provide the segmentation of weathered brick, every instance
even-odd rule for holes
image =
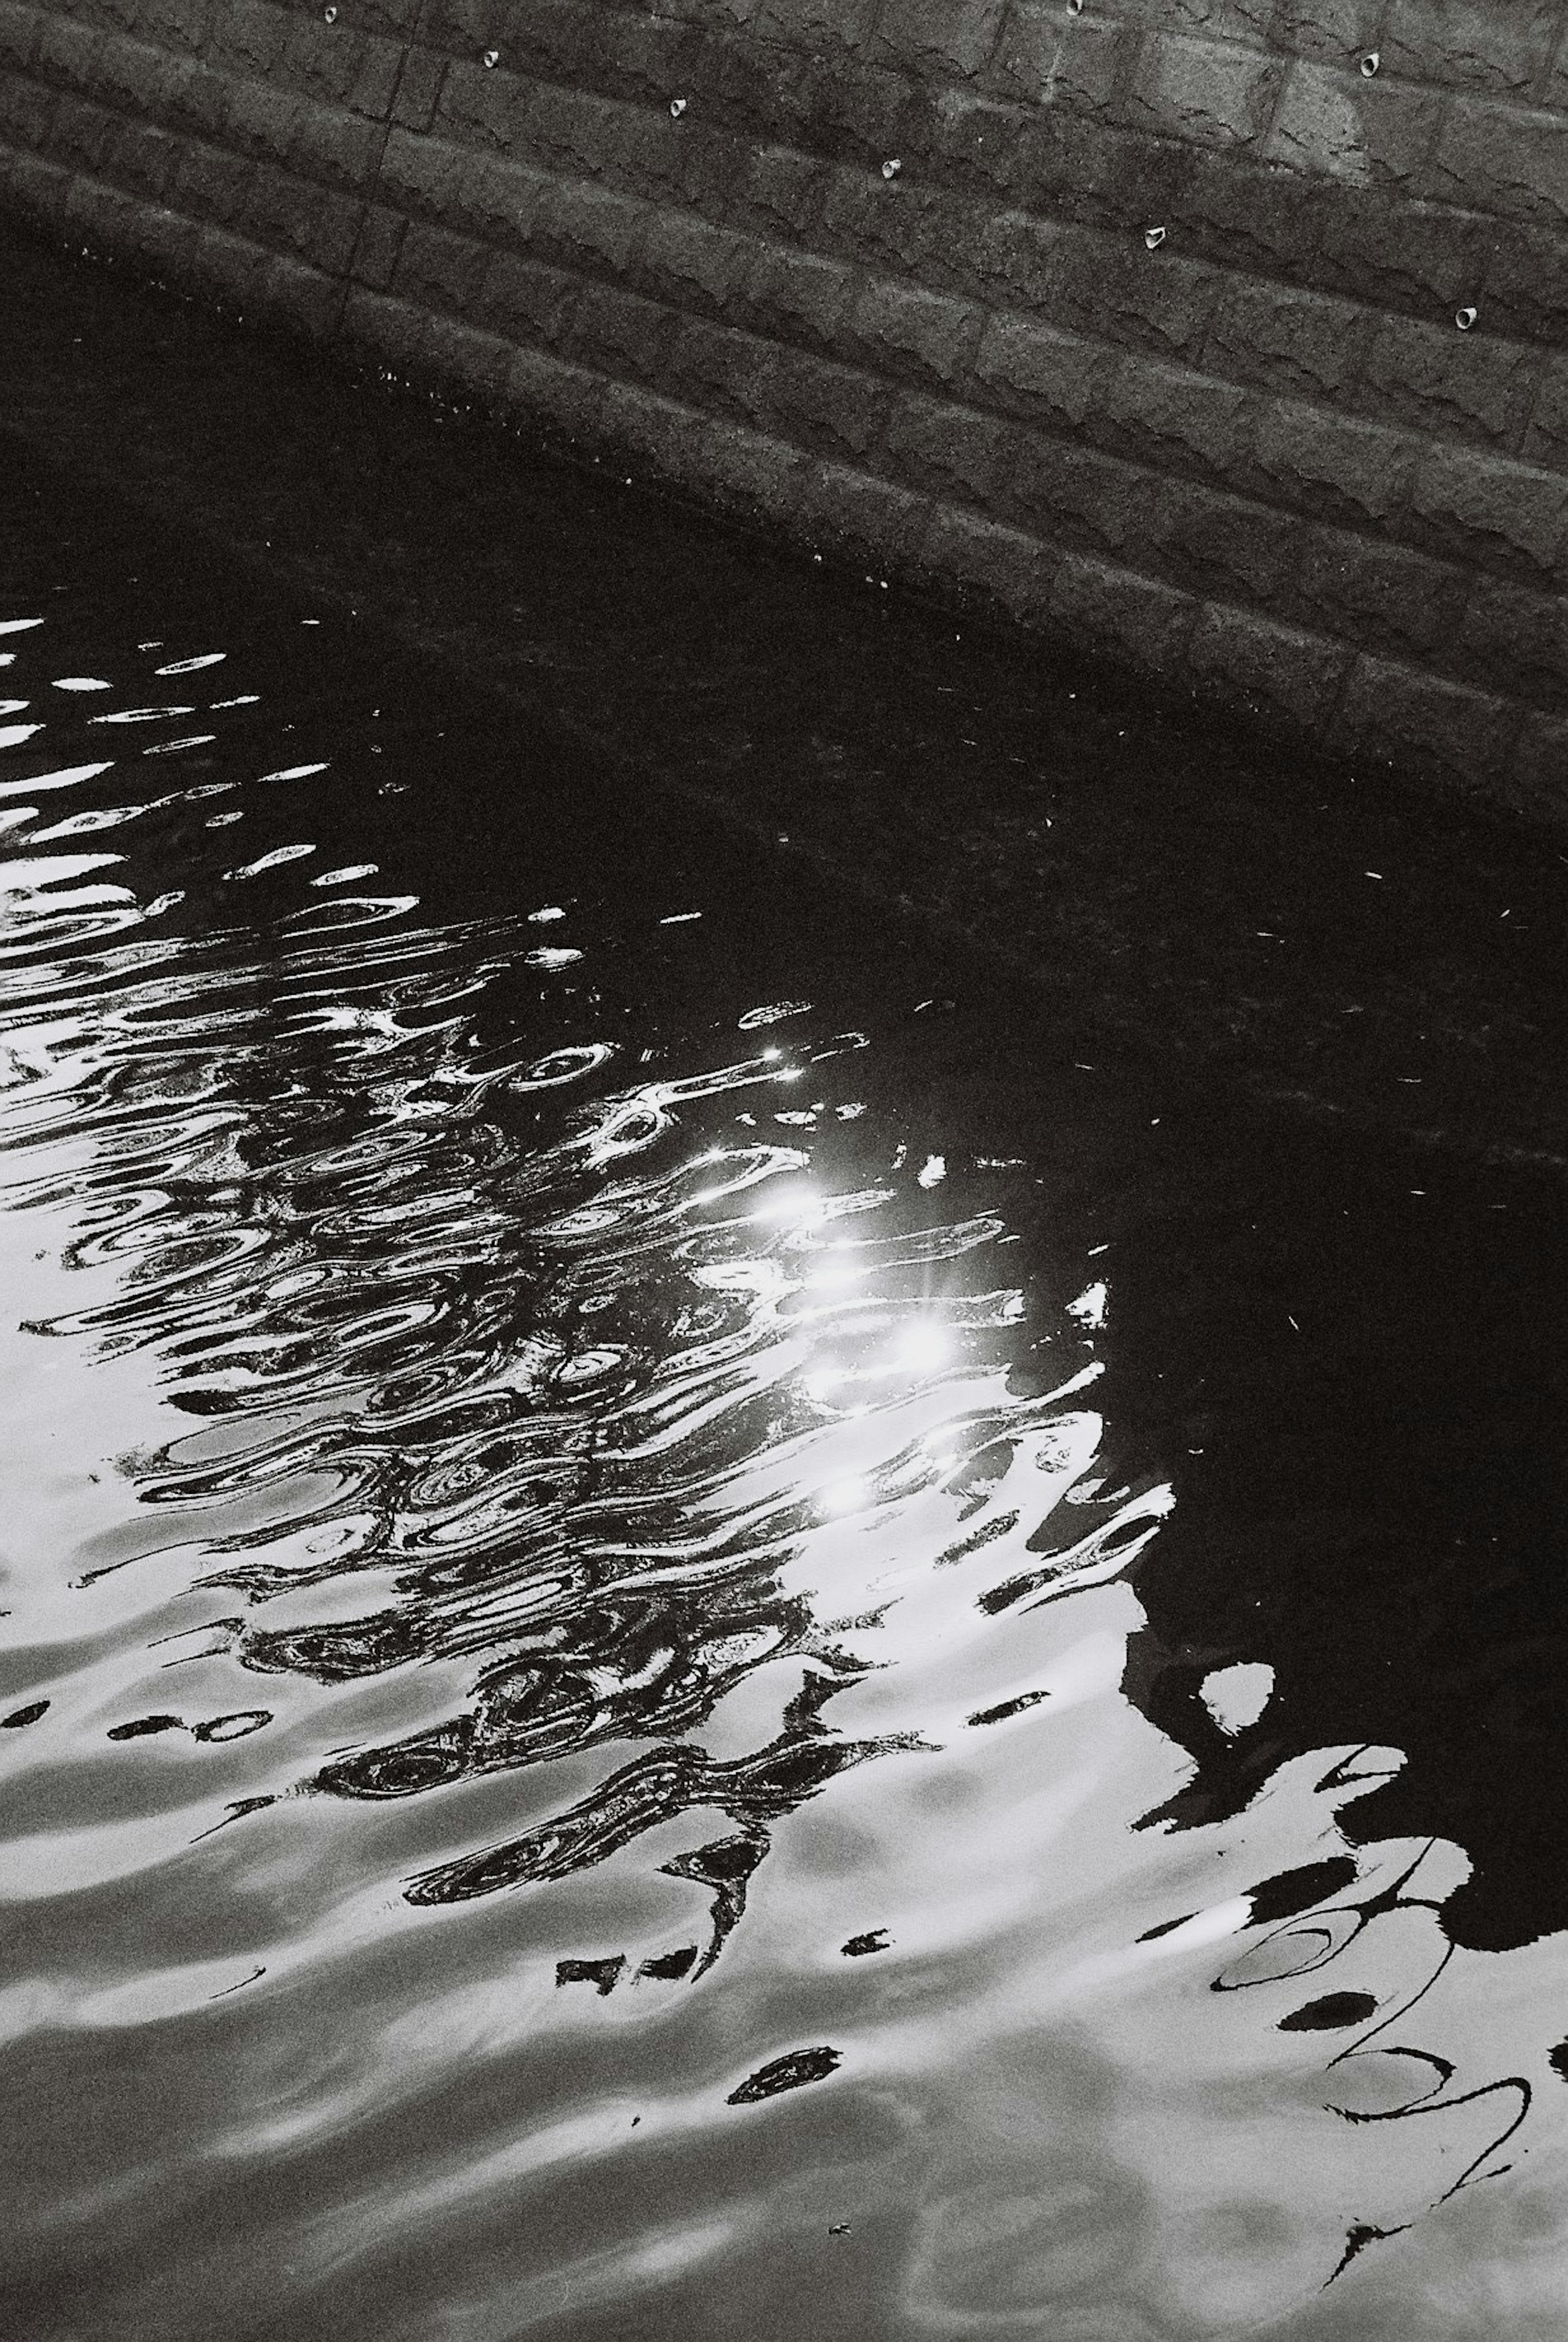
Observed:
[[[1295,54],[1336,64],[1371,49],[1383,12],[1383,0],[1279,0],[1267,21],[1268,36],[1273,43]]]
[[[132,254],[157,282],[177,285],[185,280],[199,232],[199,223],[159,206],[133,200],[123,215],[121,232],[113,248]]]
[[[778,350],[769,369],[761,417],[772,432],[818,455],[862,466],[879,442],[894,401],[886,385],[869,379],[864,371],[797,350]]]
[[[1195,358],[1204,345],[1226,282],[1221,271],[1162,247],[1148,252],[1141,234],[1116,237],[1066,225],[1050,242],[1044,295],[1034,304],[1054,324],[1169,357]],[[1018,305],[1026,305],[1023,286],[1016,286]]]
[[[517,0],[508,6],[455,9],[434,0],[420,27],[420,40],[459,58],[469,59],[495,45],[507,71],[571,82],[592,69],[599,10],[569,5],[566,0]],[[632,23],[617,10],[609,21],[617,29]]]
[[[63,220],[73,185],[70,171],[42,155],[0,149],[4,160],[5,190],[8,199],[21,215],[53,229]]]
[[[930,290],[974,295],[989,290],[994,272],[991,216],[984,206],[944,188],[900,178],[888,183],[863,173],[835,172],[827,183],[810,241],[855,265],[888,275],[912,278]]]
[[[1343,399],[1361,376],[1378,322],[1373,313],[1346,302],[1302,289],[1243,279],[1233,283],[1216,318],[1204,359],[1206,371],[1332,402]]]
[[[355,280],[382,293],[392,285],[406,223],[401,213],[383,204],[367,205],[349,268]]]
[[[417,370],[430,326],[425,313],[389,295],[374,293],[366,287],[350,285],[341,313],[342,330],[347,341],[374,352],[388,367],[407,373]]]
[[[1377,306],[1402,308],[1428,316],[1450,313],[1476,295],[1486,223],[1446,207],[1415,203],[1400,195],[1378,189],[1337,190],[1320,220],[1314,281],[1323,287]]]
[[[1297,537],[1289,575],[1281,581],[1280,611],[1366,649],[1394,654],[1439,654],[1457,637],[1470,584],[1466,574],[1400,545],[1374,540],[1352,532],[1309,525]]]
[[[59,93],[55,107],[49,144],[50,155],[77,169],[106,175],[105,164],[121,118],[116,113],[73,93]]]
[[[998,482],[1010,468],[1015,443],[1010,425],[996,417],[917,393],[906,393],[895,402],[879,443],[881,466],[904,482],[946,499],[989,510]]]
[[[1553,355],[1543,369],[1521,451],[1526,463],[1561,472],[1568,471],[1568,357]]]
[[[1237,469],[1259,493],[1329,523],[1383,531],[1395,525],[1407,503],[1410,484],[1423,444],[1418,437],[1296,400],[1272,399],[1262,408],[1251,443],[1250,465],[1243,455]]]
[[[1267,45],[1272,29],[1274,0],[1106,0],[1106,5],[1137,21],[1156,35],[1200,33],[1217,40],[1257,47]]]
[[[22,0],[0,0],[0,61],[8,70],[19,73],[26,70],[32,63],[37,45],[42,22],[40,12],[35,5],[22,4]]]
[[[533,215],[530,236],[539,253],[563,265],[609,277],[628,275],[646,223],[648,206],[618,191],[575,180],[557,180],[547,188]]]
[[[1568,479],[1558,474],[1485,457],[1467,450],[1438,445],[1426,450],[1414,478],[1410,518],[1413,534],[1449,559],[1508,575],[1542,588],[1568,585]]]
[[[1476,220],[1473,272],[1459,298],[1478,304],[1485,318],[1485,331],[1514,338],[1533,340],[1557,346],[1568,344],[1568,239],[1537,225],[1513,221]]]
[[[175,139],[161,126],[119,116],[105,156],[105,174],[121,186],[130,188],[155,204],[164,203],[178,150]]]
[[[988,318],[974,364],[974,379],[984,402],[1027,421],[1066,431],[1079,427],[1104,397],[1106,380],[1120,361],[1104,345],[1056,331],[1034,319],[999,311]]]
[[[84,174],[68,171],[60,216],[67,234],[86,249],[126,254],[134,250],[133,215],[137,207],[132,198]]]
[[[489,243],[524,245],[534,244],[540,214],[555,190],[555,184],[545,175],[520,165],[507,158],[474,150],[458,150],[454,167],[444,182],[437,214],[445,223]]]
[[[763,247],[734,289],[734,303],[738,321],[787,342],[833,354],[840,347],[840,326],[857,286],[854,274],[839,263],[789,250]]]
[[[1053,632],[1075,647],[1111,659],[1142,676],[1184,678],[1186,647],[1198,606],[1194,597],[1149,575],[1071,551],[1057,564],[1052,579],[1048,608]]]
[[[985,279],[994,286],[998,295],[1022,312],[1040,314],[1054,303],[1058,256],[1065,230],[1061,223],[1011,208],[994,215],[984,236],[982,266]]]
[[[328,28],[317,15],[294,18],[282,57],[274,71],[290,85],[318,102],[345,106],[353,105],[356,91],[362,90],[369,102],[362,110],[372,112],[389,105],[395,85],[401,52],[389,42],[375,41],[343,24]]]
[[[343,287],[309,266],[283,255],[272,255],[262,280],[261,305],[269,319],[279,321],[317,342],[335,339],[341,321]]]
[[[377,192],[388,201],[414,215],[439,220],[447,215],[454,200],[458,170],[469,158],[466,151],[442,140],[416,135],[394,127],[388,136],[377,176]]]
[[[1050,543],[1077,545],[1099,555],[1135,555],[1148,546],[1152,525],[1169,511],[1173,493],[1168,484],[1084,445],[1019,430],[998,494],[998,517],[1027,525]]]
[[[877,12],[875,0],[732,0],[735,12],[759,39],[812,53],[844,51],[864,53],[870,45]]]
[[[354,24],[362,29],[383,34],[400,39],[412,39],[418,27],[426,0],[351,0]],[[305,5],[314,9],[316,0],[304,0]],[[300,0],[291,0],[291,5],[300,5]]]
[[[33,78],[8,75],[0,79],[0,136],[39,155],[53,151],[53,129],[64,105],[80,103]]]
[[[224,144],[255,158],[285,165],[291,152],[307,104],[301,96],[258,83],[235,83],[227,88],[223,129]]]
[[[1354,756],[1377,755],[1401,763],[1418,758],[1425,768],[1470,794],[1485,796],[1490,779],[1509,770],[1523,717],[1518,706],[1403,663],[1365,655],[1356,662],[1336,712],[1333,736],[1341,752]]]
[[[198,60],[183,60],[178,62],[163,94],[163,117],[175,130],[193,132],[202,138],[216,141],[222,137],[229,92],[224,76]]]
[[[1013,102],[1003,102],[968,86],[934,85],[925,91],[904,127],[904,142],[892,150],[913,174],[957,192],[1005,200],[1019,195],[1035,173],[1034,143],[1039,111]]]
[[[1386,69],[1411,78],[1482,91],[1525,93],[1541,80],[1562,28],[1562,11],[1555,0],[1513,0],[1506,9],[1479,5],[1475,0],[1392,0],[1378,36],[1382,59]]]
[[[1266,144],[1270,156],[1298,169],[1331,175],[1363,187],[1388,181],[1413,185],[1425,164],[1438,128],[1442,102],[1435,93],[1303,60],[1292,65]]]
[[[1304,630],[1284,626],[1233,606],[1207,604],[1199,608],[1186,641],[1186,660],[1193,676],[1213,694],[1279,726],[1318,730],[1327,722],[1354,656],[1346,646]]]
[[[380,155],[381,135],[376,125],[338,110],[306,103],[298,110],[286,152],[290,169],[325,184],[358,191],[374,175]]]
[[[514,351],[510,342],[492,335],[454,315],[433,315],[421,355],[422,368],[439,386],[461,389],[488,405],[500,402],[509,377]]]
[[[870,368],[918,382],[949,386],[970,374],[985,319],[979,306],[909,286],[876,280],[864,285],[838,332],[844,352]]]
[[[97,29],[67,19],[45,15],[39,27],[32,68],[43,76],[62,85],[86,91],[96,86],[98,62],[106,45],[105,35]]]
[[[911,491],[834,461],[811,462],[799,475],[799,522],[807,541],[897,565],[914,562],[928,522],[929,502]]]
[[[345,275],[358,228],[360,207],[352,198],[335,194],[264,162],[255,171],[247,201],[246,227],[261,240],[332,275]]]
[[[666,382],[674,395],[696,410],[777,431],[778,402],[772,394],[775,369],[780,363],[817,364],[800,354],[785,354],[756,336],[704,318],[681,317],[665,359]]]
[[[639,288],[682,309],[718,314],[725,310],[737,282],[757,257],[757,247],[750,237],[678,211],[661,208],[650,212],[637,262]]]
[[[388,41],[367,41],[346,92],[346,103],[355,112],[381,123],[388,121],[402,74],[404,50]]]
[[[665,306],[607,284],[582,284],[569,304],[560,329],[563,353],[576,362],[619,377],[655,385],[662,379],[662,355],[674,337],[676,325],[675,315]]]
[[[1001,32],[1007,0],[883,0],[869,53],[880,61],[912,65],[919,72],[936,75],[952,74],[970,77],[981,75],[988,65]]]
[[[752,154],[734,149],[717,215],[724,225],[744,225],[755,233],[777,236],[788,243],[809,237],[828,168],[815,158],[775,147],[764,147]],[[697,185],[690,189],[700,208],[710,217],[715,215],[702,199],[707,187],[721,192],[720,175],[716,172],[701,174]]]
[[[265,0],[228,0],[212,16],[202,54],[208,64],[223,71],[260,78],[279,68],[291,31],[290,17]]]
[[[702,164],[715,142],[699,139],[694,145],[687,129],[661,107],[658,111],[545,85],[517,85],[517,99],[512,109],[494,109],[495,135],[499,142],[565,175],[585,178],[598,176],[637,194],[679,195],[694,162]],[[449,113],[453,77],[462,69],[453,66],[443,103],[443,118]],[[500,72],[483,78],[500,83]]]
[[[765,517],[797,527],[800,500],[799,484],[807,471],[807,459],[788,445],[720,419],[688,416],[682,443],[684,485],[716,500],[721,507],[751,521]]]
[[[252,240],[210,223],[204,225],[192,254],[192,282],[216,295],[224,305],[244,310],[264,301],[267,274],[275,257]]]
[[[1442,436],[1455,436],[1505,449],[1518,445],[1533,397],[1541,361],[1529,345],[1496,341],[1483,332],[1460,333],[1454,326],[1431,326],[1405,317],[1387,317],[1379,324],[1365,360],[1363,397],[1379,415]]]
[[[203,48],[213,12],[212,0],[138,0],[135,14],[135,30],[140,39],[174,51],[195,55]]]
[[[637,382],[604,380],[599,433],[606,447],[608,462],[618,471],[629,465],[639,475],[680,486],[694,485],[694,471],[697,457],[695,443],[699,419],[687,408]]]
[[[1104,380],[1085,421],[1089,436],[1108,451],[1162,473],[1183,473],[1225,486],[1236,484],[1260,401],[1258,393],[1210,376],[1128,355]]]
[[[402,241],[393,289],[396,298],[429,310],[463,315],[473,301],[489,262],[487,249],[474,239],[417,220],[409,224]]]
[[[538,347],[524,346],[514,352],[502,397],[507,409],[519,418],[564,435],[568,439],[592,442],[599,436],[608,385],[603,377]]]
[[[988,87],[1004,97],[1064,106],[1094,118],[1110,114],[1132,72],[1138,38],[1134,28],[1094,18],[1069,15],[1058,0],[1014,0],[985,80]]]
[[[1057,565],[1057,557],[1033,535],[986,519],[965,508],[939,502],[929,507],[924,530],[915,550],[920,565],[944,579],[957,578],[1018,620],[1039,622],[1048,613],[1051,582]]]
[[[1137,215],[1136,225],[1167,222],[1180,247],[1233,270],[1317,281],[1316,260],[1325,209],[1323,183],[1284,166],[1259,162],[1235,152],[1190,151],[1186,171],[1163,197],[1154,193]]]
[[[864,168],[914,149],[914,127],[928,93],[910,76],[840,55],[799,55],[721,44],[711,64],[706,60],[694,70],[693,85],[700,89],[704,121],[717,102],[724,106],[729,127],[762,144],[780,144]]]
[[[1284,65],[1277,59],[1231,44],[1169,35],[1145,42],[1127,107],[1130,120],[1163,135],[1227,148],[1257,145],[1267,132],[1284,77]]]
[[[1568,116],[1457,97],[1449,104],[1426,174],[1432,193],[1442,199],[1535,222],[1560,230],[1568,223]]]
[[[1305,533],[1303,524],[1278,511],[1234,496],[1222,495],[1203,485],[1144,475],[1150,483],[1134,544],[1156,549],[1160,569],[1171,581],[1208,599],[1245,604],[1287,618],[1300,606],[1295,580]]]
[[[533,95],[530,87],[504,70],[486,71],[479,61],[455,60],[449,63],[441,80],[431,123],[441,134],[505,151],[514,145]],[[394,118],[412,127],[423,126],[408,121],[401,89],[394,107]],[[404,84],[410,77],[405,67]]]
[[[434,125],[444,91],[447,60],[417,46],[405,52],[391,108],[391,120],[415,133],[428,130]]]
[[[1503,690],[1542,707],[1568,708],[1568,600],[1559,594],[1542,594],[1491,577],[1474,579],[1455,648],[1456,670],[1493,691]]]
[[[542,78],[574,82],[608,95],[667,105],[673,95],[707,87],[705,64],[722,48],[697,27],[659,13],[648,15],[580,6],[579,0],[532,0],[514,15],[526,32],[525,66]]]
[[[564,318],[577,288],[576,282],[566,272],[552,267],[522,253],[506,251],[492,255],[478,291],[470,298],[469,313],[475,325],[514,342],[555,342],[559,337]]]

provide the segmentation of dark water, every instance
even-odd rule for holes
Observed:
[[[257,583],[143,563],[104,518],[47,527],[25,511],[5,555],[0,717],[4,1592],[5,2332],[25,2337],[798,2337],[1559,2336],[1568,2298],[1562,1217],[1551,1179],[1248,1116],[1082,1046],[670,816],[608,802],[569,746]]]

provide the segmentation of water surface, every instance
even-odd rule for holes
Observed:
[[[1103,1061],[834,901],[654,809],[615,801],[571,745],[324,613],[193,557],[184,576],[106,516],[23,517],[6,556],[0,620],[0,1078],[4,1083],[4,1980],[10,2331],[30,2337],[857,2337],[1543,2336],[1562,2330],[1568,2003],[1562,1805],[1561,1221],[1549,1184],[1259,1119]]]

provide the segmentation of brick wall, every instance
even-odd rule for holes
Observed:
[[[0,0],[0,201],[71,239],[469,392],[878,568],[972,588],[1050,633],[1361,756],[1387,755],[1539,814],[1568,810],[1568,0],[667,0],[647,7],[584,0]]]

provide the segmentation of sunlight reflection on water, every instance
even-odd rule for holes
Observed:
[[[800,2333],[790,2289],[810,2279],[823,2334],[1210,2335],[1303,2313],[1339,2262],[1492,2169],[1531,2092],[1511,2078],[1508,2017],[1476,2021],[1475,1955],[1453,1953],[1435,1916],[1467,1860],[1437,1840],[1349,1849],[1335,1811],[1402,1757],[1346,1746],[1280,1766],[1263,1800],[1199,1831],[1149,1826],[1192,1766],[1124,1693],[1139,1561],[1174,1501],[1158,1461],[1110,1486],[1095,1387],[1116,1323],[1114,1276],[1042,1299],[1017,1224],[1035,1178],[1024,1157],[976,1159],[874,1085],[876,1002],[754,1001],[704,1026],[661,1016],[588,873],[541,874],[559,905],[433,919],[376,815],[323,757],[276,766],[243,694],[218,779],[129,804],[124,758],[76,764],[87,724],[141,735],[196,710],[144,705],[15,727],[3,908],[8,1564],[6,1898],[17,1932],[0,2019],[45,2104],[17,2217],[34,2267],[99,2330],[264,2333],[288,2316],[350,2336],[580,2330],[617,2305],[647,2334],[705,2302],[714,2332]],[[1226,1668],[1202,1693],[1223,1732],[1266,1714],[1273,1671]],[[142,2045],[112,2121],[85,2112],[111,2034]],[[723,964],[719,918],[636,914]],[[239,789],[240,860],[204,827],[206,796]],[[236,647],[175,657],[157,675],[244,668]],[[75,642],[58,655],[115,668],[134,696],[146,675]],[[117,840],[103,852],[34,853],[88,828]],[[1561,1977],[1550,1945],[1513,1958]]]

